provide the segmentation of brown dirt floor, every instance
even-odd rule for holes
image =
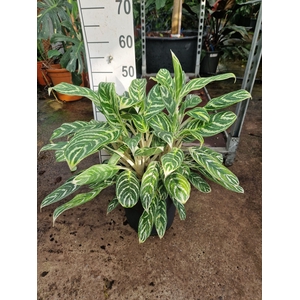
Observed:
[[[161,240],[155,236],[150,237],[144,244],[139,244],[136,232],[127,224],[124,209],[118,208],[106,216],[107,202],[113,198],[113,189],[104,190],[97,199],[65,213],[58,218],[54,228],[52,224],[52,214],[57,205],[52,205],[40,211],[39,206],[45,196],[69,178],[70,172],[66,164],[56,162],[52,151],[38,153],[37,160],[37,300],[72,299],[102,300],[109,299],[132,299],[219,300],[234,299],[253,300],[262,299],[262,92],[262,82],[257,80],[252,93],[253,97],[249,104],[235,160],[230,168],[238,177],[246,193],[237,195],[211,182],[212,192],[208,194],[203,194],[194,189],[186,205],[187,217],[186,221],[181,221],[176,212],[173,224]],[[38,87],[37,109],[37,152],[49,141],[52,131],[63,123],[78,120],[89,120],[93,118],[92,105],[88,99],[60,104],[53,97],[49,97],[42,88]],[[241,79],[234,84],[230,81],[209,85],[208,90],[211,96],[216,96],[241,87]],[[245,66],[240,62],[232,66],[227,66],[228,70],[242,76]],[[85,168],[91,163],[98,163],[98,155],[81,162],[80,168]],[[261,79],[261,73],[256,77]]]

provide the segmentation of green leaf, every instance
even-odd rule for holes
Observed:
[[[164,154],[161,158],[162,168],[163,168],[165,177],[166,177],[180,167],[184,158],[184,154],[182,150],[174,147],[169,153]]]
[[[104,185],[92,191],[85,193],[76,195],[73,199],[66,203],[56,208],[53,214],[53,224],[54,224],[57,217],[67,210],[81,205],[90,201],[96,197],[106,186]]]
[[[210,111],[219,110],[230,106],[234,104],[242,101],[246,99],[251,98],[251,94],[248,91],[244,90],[237,90],[239,91],[234,91],[218,97],[214,98],[213,98],[203,107],[207,110]]]
[[[147,82],[145,78],[141,79],[134,79],[132,80],[128,90],[129,94],[129,97],[134,100],[136,104],[140,103],[144,103],[146,98],[146,88]]]
[[[109,213],[116,208],[119,204],[118,198],[116,197],[114,198],[112,198],[114,199],[110,201],[107,208],[107,214]]]
[[[61,150],[65,149],[69,142],[65,142],[63,141],[61,142],[55,143],[51,143],[44,146],[40,149],[40,151],[53,150]]]
[[[171,116],[175,113],[176,108],[176,104],[171,94],[170,93],[168,88],[164,86],[160,86],[160,88],[161,96],[164,102],[165,106],[167,110]]]
[[[188,94],[183,102],[182,102],[180,110],[180,112],[182,115],[187,108],[192,108],[196,106],[202,102],[202,100],[200,96],[192,94]]]
[[[215,135],[224,131],[230,127],[235,121],[237,117],[236,117],[235,113],[234,113],[230,111],[223,111],[210,116],[210,121],[200,128],[199,133],[204,137],[209,137]]]
[[[197,107],[193,109],[188,111],[187,112],[186,114],[195,119],[201,120],[205,122],[209,122],[210,118],[210,116],[206,110],[206,109],[201,107]]]
[[[179,104],[178,100],[184,97],[179,95],[182,89],[183,85],[185,81],[185,75],[183,71],[180,63],[178,59],[175,54],[171,51],[173,67],[174,71],[175,90],[175,97],[177,104]]]
[[[132,137],[128,137],[124,138],[123,142],[129,147],[133,155],[134,155],[135,152],[138,148],[138,144],[141,139],[142,135],[141,133],[138,134]]]
[[[120,110],[124,109],[129,108],[137,104],[135,99],[130,98],[126,96],[123,95],[119,97],[119,110]]]
[[[116,195],[120,204],[124,207],[127,208],[133,207],[138,201],[139,199],[140,190],[139,181],[137,177],[133,172],[129,170],[125,170],[118,176],[116,184]]]
[[[53,87],[48,88],[49,95],[52,89],[62,94],[80,96],[85,97],[91,100],[97,107],[101,107],[99,97],[97,93],[88,88],[75,85],[68,83],[63,82],[58,84]]]
[[[149,208],[152,201],[153,200],[156,193],[157,188],[159,179],[158,163],[157,161],[153,161],[151,162],[150,162],[147,168],[142,177],[140,191],[140,200],[143,207],[147,212]]]
[[[72,171],[76,169],[76,165],[85,158],[94,153],[104,146],[108,144],[116,141],[120,135],[120,130],[115,128],[111,129],[101,130],[97,129],[93,129],[85,131],[81,131],[72,138],[67,146],[64,150],[64,154],[70,169]]]
[[[139,132],[144,133],[149,131],[149,128],[148,123],[147,123],[145,118],[141,115],[137,115],[133,114],[132,116],[133,122],[136,128]]]
[[[227,168],[216,158],[212,155],[210,155],[207,151],[203,151],[202,149],[194,147],[190,147],[189,150],[191,155],[196,162],[213,178],[219,182],[223,182],[227,184],[228,185],[234,186],[238,186],[239,185],[239,181],[235,174],[234,174]]]
[[[155,213],[154,222],[157,233],[160,239],[161,238],[164,236],[166,230],[167,224],[167,208],[166,201],[164,200],[158,199],[158,200]]]
[[[215,81],[219,81],[231,78],[236,78],[234,74],[232,73],[224,73],[226,74],[214,75],[216,76],[207,77],[195,78],[189,81],[182,89],[180,93],[180,98],[182,98],[189,94],[192,91],[201,89],[207,85],[208,84]]]
[[[153,201],[148,211],[144,210],[139,220],[138,229],[139,244],[145,242],[148,237],[150,236],[154,223],[154,216],[156,208],[155,202]]]
[[[172,147],[173,141],[173,135],[171,133],[164,131],[154,131],[153,134],[163,140],[171,147]]]
[[[80,187],[81,186],[75,185],[72,181],[72,179],[76,176],[73,176],[62,185],[56,189],[44,198],[42,201],[40,208],[42,208],[49,205],[59,201],[63,199],[79,189]]]
[[[177,172],[172,172],[169,176],[165,178],[164,183],[170,197],[174,200],[174,199],[183,204],[185,204],[189,198],[190,196],[191,187],[190,184],[186,178],[181,174]]]
[[[181,131],[179,137],[183,137],[185,142],[189,142],[188,141],[192,142],[196,140],[200,142],[200,145],[201,147],[204,142],[204,139],[202,135],[200,134],[198,130],[186,129],[185,129]]]
[[[73,184],[78,185],[83,185],[92,183],[96,182],[100,182],[110,178],[114,176],[120,169],[120,167],[118,166],[107,164],[96,164],[85,170],[80,174],[76,176],[73,180]]]
[[[175,83],[170,73],[167,69],[162,68],[162,69],[159,70],[155,77],[151,77],[151,79],[155,81],[160,84],[160,85],[165,87],[168,89],[169,93],[173,99],[175,96]]]
[[[172,127],[170,121],[166,115],[162,112],[158,114],[157,114],[154,116],[149,120],[148,121],[149,125],[156,131],[163,131],[170,132],[172,131]]]
[[[134,156],[150,156],[161,153],[164,149],[164,147],[146,147],[142,148],[139,148],[135,151]]]
[[[180,220],[185,220],[186,218],[186,211],[184,205],[180,202],[175,199],[173,199],[173,202],[178,212]]]
[[[164,109],[165,109],[165,105],[161,95],[159,84],[158,86],[157,84],[152,87],[147,96],[146,101],[144,117],[145,117],[147,121],[153,117],[158,114]]]
[[[191,171],[188,177],[188,179],[192,184],[192,185],[200,191],[204,193],[208,193],[211,192],[211,189],[209,185],[198,173]]]

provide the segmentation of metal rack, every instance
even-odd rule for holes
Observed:
[[[254,33],[246,67],[244,74],[241,88],[247,90],[251,95],[262,54],[262,4],[260,8]],[[223,154],[224,158],[224,162],[226,166],[232,165],[234,161],[240,138],[242,128],[250,99],[249,99],[237,104],[235,112],[237,116],[237,119],[231,128],[229,134],[226,130],[224,133],[226,139],[225,146],[221,147],[211,147],[215,150]],[[197,51],[196,58],[195,73],[191,74],[187,73],[186,75],[192,77],[199,77],[200,64],[200,60],[202,45],[204,27],[205,13],[205,6],[206,0],[201,0],[200,5],[199,17],[198,34]],[[156,74],[147,74],[146,69],[146,26],[145,3],[146,0],[141,0],[141,31],[142,53],[142,77],[151,76]],[[205,88],[205,93],[210,100],[210,97],[207,88]]]

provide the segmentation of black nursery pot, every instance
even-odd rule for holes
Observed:
[[[211,51],[206,53],[200,64],[200,72],[201,76],[208,76],[215,75],[219,61],[221,51]]]
[[[144,210],[142,206],[140,200],[136,205],[131,208],[125,208],[125,213],[127,220],[128,224],[137,232],[138,232],[138,228],[139,220]],[[167,225],[166,230],[169,229],[173,222],[175,214],[176,208],[173,203],[173,201],[169,198],[166,199],[167,209]],[[158,235],[154,225],[152,229],[150,236],[154,236]]]
[[[181,63],[183,70],[187,73],[194,73],[195,71],[196,60],[197,46],[197,32],[191,31],[186,31],[184,37],[177,38],[171,37],[146,37],[146,67],[147,73],[156,73],[162,68],[166,69],[172,73],[174,72],[170,50],[172,50],[178,58]]]

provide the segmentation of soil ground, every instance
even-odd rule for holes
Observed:
[[[238,177],[245,194],[235,194],[211,182],[212,192],[205,195],[193,189],[189,200],[186,205],[187,217],[185,221],[181,221],[176,213],[173,224],[161,240],[155,236],[150,237],[145,243],[139,245],[136,232],[127,224],[123,208],[117,209],[106,215],[107,202],[113,198],[113,189],[104,190],[98,198],[79,207],[66,212],[57,219],[54,228],[52,224],[52,214],[57,205],[52,205],[40,211],[39,206],[45,196],[69,178],[70,172],[66,164],[56,163],[53,151],[39,153],[37,157],[38,170],[37,175],[37,255],[37,300],[76,299],[98,300],[113,299],[127,299],[222,300],[230,299],[257,300],[262,298],[262,105],[261,80],[257,80],[253,88],[252,99],[249,104],[234,163],[229,167]],[[37,152],[48,142],[53,130],[59,127],[62,123],[78,120],[89,120],[93,118],[92,105],[88,99],[65,103],[59,103],[53,97],[49,97],[42,88],[38,87],[37,112]],[[235,83],[228,81],[207,86],[210,96],[217,96],[241,87],[241,79]],[[242,77],[245,67],[241,61],[224,67],[228,71]],[[99,161],[97,155],[81,163],[79,170]],[[261,67],[256,78],[261,79]]]

